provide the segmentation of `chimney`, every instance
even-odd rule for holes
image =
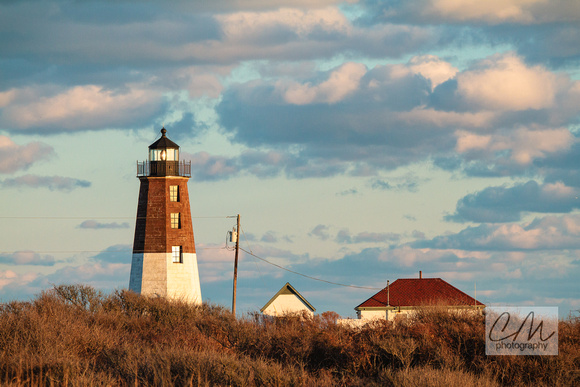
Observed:
[[[422,271],[419,271],[419,279],[422,279]]]

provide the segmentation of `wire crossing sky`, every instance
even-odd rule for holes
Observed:
[[[346,317],[375,291],[335,285],[352,284],[366,288],[381,288],[398,278],[439,277],[472,296],[487,304],[558,306],[562,317],[580,310],[580,141],[580,2],[573,0],[511,0],[482,2],[474,0],[421,0],[410,2],[382,0],[315,0],[117,1],[19,0],[0,3],[0,292],[0,302],[28,298],[58,283],[82,283],[106,291],[128,287],[138,191],[136,162],[146,161],[148,148],[164,125],[169,138],[181,146],[180,158],[192,161],[189,189],[203,300],[229,306],[232,292],[233,253],[222,246],[235,221],[219,214],[241,214],[251,252],[274,266],[242,253],[238,271],[237,310],[242,313],[258,310],[288,281],[321,312],[332,310]],[[327,281],[313,281],[295,272]]]

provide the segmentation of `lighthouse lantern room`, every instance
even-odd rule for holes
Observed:
[[[140,186],[129,288],[137,293],[183,300],[192,303],[201,303],[201,294],[187,183],[191,175],[191,162],[179,161],[179,146],[167,137],[165,127],[161,131],[161,138],[149,146],[149,160],[137,163],[137,176],[140,181]]]

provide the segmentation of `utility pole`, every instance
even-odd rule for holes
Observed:
[[[237,280],[237,275],[238,261],[240,241],[240,216],[238,213],[237,218],[237,227],[236,231],[237,233],[236,242],[235,257],[234,266],[233,289],[232,312],[235,318],[236,312],[236,302]]]

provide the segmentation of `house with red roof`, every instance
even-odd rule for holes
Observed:
[[[363,320],[382,319],[393,320],[398,316],[407,316],[420,308],[437,306],[455,310],[470,310],[480,312],[485,305],[440,278],[423,278],[421,272],[419,278],[398,279],[356,307],[358,318]]]

